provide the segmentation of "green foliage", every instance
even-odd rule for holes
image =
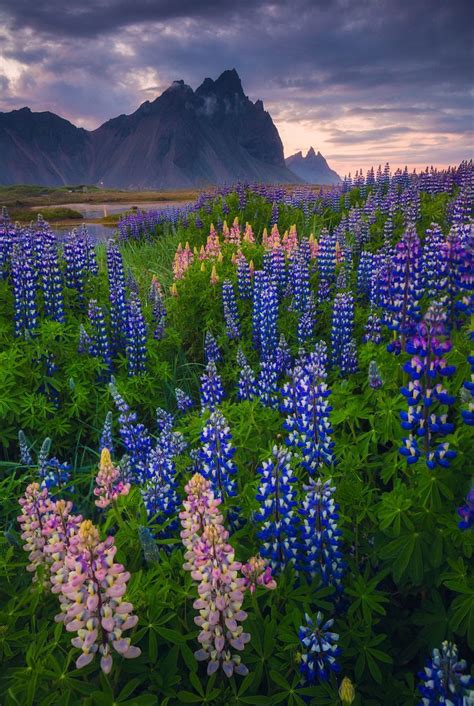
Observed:
[[[331,590],[297,577],[290,568],[279,578],[276,591],[246,595],[247,629],[252,635],[244,660],[251,672],[244,678],[207,677],[193,656],[198,631],[194,623],[196,590],[187,572],[182,572],[183,552],[178,536],[158,544],[159,561],[146,562],[137,531],[148,520],[138,487],[105,513],[96,509],[92,492],[100,431],[112,401],[97,360],[77,353],[79,324],[86,322],[86,312],[72,291],[67,292],[67,324],[42,321],[36,336],[28,341],[13,339],[12,299],[8,283],[0,280],[0,442],[5,450],[0,466],[1,527],[0,558],[0,702],[6,706],[83,706],[206,704],[214,706],[340,704],[336,679],[319,686],[302,686],[298,672],[301,646],[297,635],[305,612],[332,614]],[[399,414],[405,403],[399,392],[405,355],[395,358],[382,347],[367,343],[359,347],[360,371],[346,382],[332,372],[329,379],[337,465],[327,471],[335,483],[346,563],[344,609],[334,617],[342,651],[342,672],[356,684],[356,706],[416,705],[416,675],[430,651],[444,639],[455,639],[462,655],[474,650],[474,535],[458,530],[455,509],[465,495],[469,481],[468,460],[474,451],[469,429],[460,423],[459,404],[454,407],[456,429],[450,440],[459,453],[449,469],[429,471],[422,462],[408,468],[397,452],[402,437]],[[69,635],[54,621],[58,598],[44,592],[25,571],[27,560],[17,526],[18,499],[36,472],[17,463],[16,438],[21,427],[37,452],[45,435],[53,438],[53,454],[73,464],[72,479],[64,491],[82,514],[100,524],[102,534],[113,532],[118,549],[117,557],[131,573],[128,595],[140,620],[132,639],[143,650],[140,658],[128,661],[118,658],[109,677],[99,674],[96,664],[75,670]],[[223,350],[224,361],[219,370],[228,394],[221,408],[230,425],[236,452],[238,495],[235,502],[247,524],[231,536],[238,560],[244,561],[260,549],[252,517],[256,507],[257,467],[283,439],[282,415],[255,402],[236,403],[236,343],[226,340],[220,286],[210,285],[210,266],[196,262],[178,285],[178,297],[166,296],[168,313],[166,335],[160,343],[149,339],[147,374],[128,379],[124,360],[117,360],[114,373],[120,393],[152,432],[157,405],[175,411],[174,387],[180,386],[197,401],[205,331],[210,328]],[[180,240],[200,249],[212,223],[223,217],[220,198],[209,212],[200,212],[204,227],[197,228],[192,217],[187,227],[162,228],[155,239],[121,245],[124,259],[138,283],[147,321],[152,319],[147,295],[153,273],[169,292],[173,255]],[[227,196],[228,220],[250,221],[258,240],[270,221],[271,205],[254,195],[240,211],[236,194]],[[282,206],[278,224],[281,232],[294,223],[305,236],[336,224],[341,215],[331,211],[306,218],[300,209]],[[455,332],[450,361],[459,367],[450,391],[457,395],[468,373],[469,342],[464,329]],[[434,220],[444,226],[446,198],[423,196],[420,232]],[[177,426],[193,449],[197,446],[205,418],[193,411],[178,418]],[[253,365],[257,360],[251,341],[251,306],[239,301],[245,351]],[[88,283],[87,295],[108,302],[103,249],[99,276]],[[278,324],[297,353],[295,316],[285,312]],[[369,361],[376,359],[385,385],[375,391],[366,383]],[[318,319],[316,337],[328,340],[331,309],[326,305]],[[179,493],[190,474],[187,454],[177,460]],[[384,217],[380,214],[371,229],[374,249],[382,243]],[[236,280],[226,249],[218,278]],[[44,353],[53,353],[58,371],[48,379],[42,360]],[[368,307],[362,301],[357,308],[357,336],[360,341]],[[259,266],[263,254],[258,244],[245,251]],[[301,484],[307,480],[300,468],[294,467]],[[396,236],[403,227],[397,215],[394,223]],[[59,395],[59,407],[53,402],[52,389]]]

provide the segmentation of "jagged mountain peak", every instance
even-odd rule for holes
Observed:
[[[49,185],[102,182],[107,187],[161,189],[200,186],[243,180],[266,182],[301,182],[285,165],[281,140],[269,113],[265,111],[261,99],[254,103],[245,95],[239,75],[235,69],[225,70],[216,80],[207,77],[195,92],[181,79],[173,82],[156,100],[143,102],[132,114],[112,118],[92,132],[78,128],[54,114],[23,112],[0,113],[0,184],[25,182]],[[51,125],[45,117],[51,115]]]
[[[303,180],[309,183],[322,184],[337,184],[341,181],[339,175],[330,168],[326,160],[319,151],[316,153],[312,145],[308,150],[305,157],[301,150],[286,159],[285,163],[287,167]]]

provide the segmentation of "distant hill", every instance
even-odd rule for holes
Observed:
[[[304,179],[291,171],[285,163],[281,139],[269,113],[265,111],[261,99],[253,103],[244,93],[240,78],[235,70],[227,70],[215,81],[207,77],[195,92],[182,81],[176,81],[152,102],[146,101],[132,115],[121,115],[108,121],[93,131],[87,131],[50,112],[34,113],[28,107],[0,114],[0,185],[17,183],[56,186],[74,183],[102,184],[106,187],[142,189],[169,189],[227,183],[239,180],[263,182],[298,182]]]
[[[315,184],[328,184],[333,185],[341,183],[341,179],[337,173],[330,168],[326,160],[320,152],[316,154],[314,149],[311,146],[304,158],[303,153],[300,151],[289,157],[284,161],[287,167],[305,182]]]

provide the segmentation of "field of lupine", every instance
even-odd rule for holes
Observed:
[[[332,192],[239,185],[202,196],[190,207],[125,216],[112,242],[95,246],[83,228],[59,243],[41,218],[29,227],[14,225],[5,210],[0,222],[0,523],[0,703],[4,706],[167,706],[190,703],[223,706],[250,704],[395,706],[474,705],[471,659],[474,651],[474,491],[473,487],[474,361],[472,350],[473,256],[472,206],[474,166],[466,162],[454,169],[413,174],[388,169],[358,173]]]

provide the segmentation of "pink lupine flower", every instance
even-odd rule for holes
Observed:
[[[251,557],[246,564],[242,565],[241,570],[245,581],[244,585],[252,594],[258,585],[270,590],[274,590],[277,586],[276,582],[272,576],[271,567],[267,565],[264,559],[258,555],[257,556]]]
[[[212,674],[220,667],[229,678],[234,672],[245,676],[248,672],[239,655],[232,650],[241,651],[250,639],[250,634],[244,633],[241,624],[248,616],[241,608],[243,601],[245,579],[239,576],[241,564],[235,561],[234,550],[228,542],[228,533],[223,526],[223,518],[219,510],[220,500],[214,497],[209,481],[199,474],[195,474],[185,487],[187,494],[180,517],[182,528],[181,537],[186,550],[183,568],[190,571],[192,577],[198,584],[199,598],[192,604],[199,613],[194,622],[202,629],[198,637],[201,647],[195,654],[197,661],[208,661],[207,674]]]
[[[227,236],[226,241],[234,245],[240,246],[241,240],[241,234],[239,222],[237,216],[236,216],[230,229]]]
[[[267,229],[265,226],[262,233],[262,245],[265,250],[269,249],[269,245],[268,244],[269,238],[268,234]]]
[[[77,535],[82,519],[82,515],[72,515],[72,502],[59,499],[54,505],[54,513],[51,514],[44,526],[43,531],[43,535],[46,539],[46,543],[44,549],[45,554],[50,557],[52,562],[50,566],[51,582],[51,589],[52,593],[59,593],[61,590],[61,583],[66,580],[67,574],[67,570],[65,567],[65,559],[69,550],[72,539]]]
[[[174,279],[178,280],[183,278],[187,270],[192,263],[194,259],[194,254],[190,247],[187,241],[184,249],[180,242],[174,257],[173,266],[173,271]]]
[[[243,241],[247,243],[255,243],[255,239],[254,234],[252,228],[252,227],[247,221],[244,231],[243,237]]]
[[[21,537],[25,542],[23,549],[29,553],[28,558],[30,563],[26,569],[34,574],[33,581],[38,579],[38,567],[45,565],[48,570],[45,577],[45,585],[49,584],[49,567],[53,561],[52,557],[44,552],[47,540],[43,531],[54,510],[54,504],[50,499],[47,488],[41,490],[38,483],[32,483],[26,487],[24,498],[20,498],[19,503],[22,509],[22,514],[16,518],[20,524],[22,532]]]
[[[226,220],[224,220],[222,228],[222,231],[224,242],[228,242],[230,231]]]
[[[285,252],[288,258],[292,253],[298,246],[298,237],[296,227],[296,225],[292,225],[289,232],[285,232],[282,241]]]
[[[108,537],[104,542],[100,542],[98,531],[91,521],[85,520],[80,525],[78,532],[72,539],[56,584],[60,586],[61,613],[54,618],[58,622],[64,622],[66,631],[78,633],[71,641],[74,647],[81,649],[81,654],[75,663],[78,669],[90,663],[97,654],[101,655],[100,665],[104,673],[109,673],[112,667],[112,649],[126,658],[135,658],[141,654],[141,649],[130,644],[130,638],[123,638],[123,632],[134,627],[138,621],[137,616],[132,615],[133,607],[131,603],[123,601],[130,575],[121,564],[114,563],[116,548],[113,537]]]
[[[205,247],[206,257],[209,258],[217,257],[221,251],[221,247],[218,235],[212,223],[210,227],[210,232],[207,238],[206,246]]]
[[[130,484],[120,481],[120,470],[114,466],[111,460],[110,452],[107,448],[103,448],[101,454],[99,471],[96,477],[96,486],[94,489],[94,493],[99,499],[95,501],[96,506],[100,508],[105,508],[117,499],[119,496],[128,494],[130,490]]]
[[[281,240],[280,235],[277,224],[274,224],[271,231],[270,235],[267,240],[267,249],[273,250],[279,248],[281,244]]]

